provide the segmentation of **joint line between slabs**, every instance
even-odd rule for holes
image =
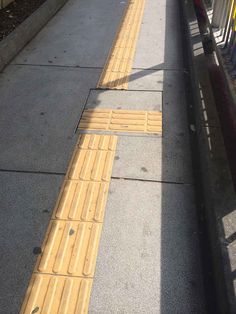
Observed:
[[[166,184],[183,185],[194,186],[194,184],[193,183],[185,182],[166,181],[161,180],[147,179],[134,178],[126,177],[120,177],[112,176],[111,179],[116,180],[120,180],[135,181],[146,182],[161,183]]]
[[[101,130],[83,129],[79,129],[79,134],[94,134],[94,131],[96,134],[107,135],[115,135],[119,137],[127,137],[136,138],[134,137],[141,138],[146,138],[159,139],[163,139],[163,135],[161,133],[155,135],[154,133],[134,132],[136,131],[131,132],[113,131],[105,130]]]
[[[125,93],[126,92],[133,92],[131,91],[138,92],[144,92],[151,93],[156,92],[163,93],[163,90],[146,90],[138,89],[140,90],[130,89],[122,90],[112,89],[108,89],[94,88],[89,89],[92,91],[104,91],[104,90],[108,91],[121,93],[121,92]]]
[[[48,275],[62,277],[76,278],[87,279],[94,279],[94,275],[93,277],[89,276],[82,276],[74,275],[70,275],[58,274],[60,273],[55,274],[47,272],[39,272],[33,271],[32,275],[33,274],[40,275]]]
[[[78,121],[74,129],[74,134],[76,134],[79,128],[80,121],[82,117],[84,111],[88,103],[88,100],[90,96],[92,88],[91,90],[90,88],[84,104],[82,109],[80,117],[79,116]]]
[[[38,171],[28,170],[23,170],[7,169],[0,169],[0,172],[4,172],[8,173],[6,172],[12,173],[33,174],[49,175],[53,175],[64,176],[66,175],[66,171],[65,173],[57,172]]]
[[[71,65],[67,65],[51,64],[37,64],[25,63],[14,63],[9,65],[14,66],[21,66],[38,67],[53,67],[64,68],[81,69],[97,69],[102,70],[103,68],[104,67],[88,66]]]
[[[156,92],[163,93],[163,90],[159,90],[147,89],[120,89],[104,88],[95,88],[92,90],[103,91],[112,91],[116,92],[114,91],[119,92],[130,92],[128,91],[133,92],[131,91],[136,92]]]
[[[149,71],[156,71],[154,72],[163,71],[167,71],[180,72],[184,72],[187,70],[184,68],[175,69],[173,68],[174,69],[168,68],[145,68],[133,67],[132,70],[136,70]]]

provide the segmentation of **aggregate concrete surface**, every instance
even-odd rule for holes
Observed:
[[[0,215],[4,223],[0,231],[0,245],[4,253],[0,258],[0,295],[0,313],[18,313],[35,261],[34,248],[40,246],[54,205],[78,135],[75,131],[84,108],[96,108],[146,110],[161,110],[163,114],[163,136],[142,136],[135,134],[123,134],[119,136],[108,199],[93,288],[90,303],[89,313],[187,313],[205,313],[205,306],[201,268],[189,139],[189,127],[187,121],[181,45],[180,20],[177,2],[170,0],[147,0],[132,71],[128,91],[106,91],[96,90],[96,85],[104,65],[127,1],[103,0],[70,0],[0,75],[1,145],[0,165],[1,197]]]

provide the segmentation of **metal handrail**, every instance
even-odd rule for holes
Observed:
[[[231,66],[229,67],[233,70],[232,72],[235,76],[236,64],[236,0],[214,0],[212,3],[212,26],[215,31],[217,31],[218,41],[219,46],[222,48],[222,52],[228,61]]]

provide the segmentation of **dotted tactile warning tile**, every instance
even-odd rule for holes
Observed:
[[[132,132],[153,133],[162,134],[162,113],[157,111],[146,111],[130,110],[126,110],[92,109],[88,109],[90,110],[85,110],[80,121],[79,129],[88,130],[125,131]]]
[[[75,151],[68,173],[68,178],[73,180],[96,181],[103,181],[108,182],[111,176],[112,168],[117,140],[117,138],[113,136],[103,135],[82,135],[78,145],[78,149]]]
[[[129,75],[131,71],[138,36],[142,19],[145,4],[145,0],[130,0],[120,25],[111,49],[105,66],[102,73],[97,87],[104,89],[127,89],[128,85]]]
[[[102,222],[108,194],[109,183],[105,182],[101,182],[81,181],[69,180],[71,181],[66,181],[58,204],[56,207],[53,217],[57,219],[77,220],[81,221]]]
[[[76,313],[87,313],[88,311],[89,300],[91,289],[92,284],[92,280],[88,279],[73,277],[58,276],[54,276],[42,274],[34,274],[31,279],[20,314],[27,313],[27,314],[40,313],[50,314],[51,313],[71,314]]]
[[[88,313],[88,308],[91,288],[95,270],[103,219],[108,193],[112,167],[117,141],[117,137],[108,135],[80,134],[79,139],[69,167],[68,174],[64,182],[47,231],[44,242],[41,248],[41,253],[38,259],[21,309],[20,314],[45,313],[65,313],[69,314],[74,313]]]

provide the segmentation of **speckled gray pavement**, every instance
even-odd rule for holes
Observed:
[[[103,91],[95,89],[127,1],[105,0],[70,0],[0,75],[0,123],[1,127],[0,142],[1,147],[0,162],[0,216],[2,224],[0,231],[0,314],[15,314],[19,311],[36,258],[36,248],[40,246],[78,135],[75,131],[83,109],[100,107],[105,108],[149,110],[163,110],[163,136],[123,133],[119,135],[109,194],[89,309],[90,314],[130,313],[195,314],[206,313],[203,288],[193,179],[184,86],[179,9],[176,0],[147,0],[132,71],[130,75],[128,91]]]

